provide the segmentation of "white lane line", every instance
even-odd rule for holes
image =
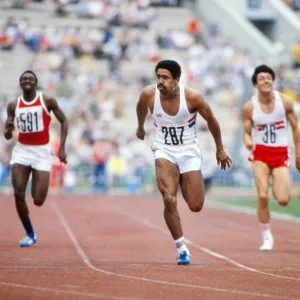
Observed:
[[[77,252],[87,266],[95,271],[100,272],[104,274],[111,275],[124,278],[153,283],[190,288],[200,289],[217,292],[250,296],[261,298],[286,299],[286,297],[272,294],[265,294],[245,291],[239,290],[227,289],[205,286],[180,283],[171,282],[162,280],[151,279],[121,274],[119,273],[107,271],[103,269],[94,266],[89,259],[80,245],[76,237],[59,207],[56,202],[52,202],[52,206],[59,220],[66,231],[72,242]],[[292,297],[288,299],[293,299]],[[296,298],[293,300],[297,300]]]
[[[186,244],[187,244],[212,256],[218,258],[236,266],[245,270],[260,274],[278,278],[291,280],[300,281],[300,278],[275,274],[262,271],[247,266],[216,252],[209,249],[205,247],[200,246],[188,239],[185,239]],[[121,214],[127,216],[133,220],[137,222],[141,223],[147,226],[147,227],[155,229],[165,234],[170,235],[169,231],[166,230],[158,225],[153,223],[148,220],[139,218],[139,217],[133,214],[123,211],[118,207],[116,211]]]
[[[58,289],[54,289],[36,286],[35,286],[20,284],[5,282],[0,281],[0,285],[11,287],[20,288],[26,289],[39,291],[42,292],[48,292],[58,294],[58,293],[72,295],[82,297],[88,297],[104,299],[119,300],[123,300],[128,299],[132,300],[134,298],[117,297],[111,296],[107,296],[102,294],[92,293],[81,292],[66,290]]]
[[[237,205],[229,203],[225,203],[217,200],[211,199],[208,200],[210,201],[206,201],[205,206],[209,208],[212,208],[220,210],[225,210],[237,213],[241,212],[248,215],[256,215],[256,208],[253,208],[240,205]],[[273,220],[274,219],[291,223],[300,223],[300,217],[298,217],[288,214],[275,212],[271,212],[271,216]]]
[[[82,269],[86,267],[71,267],[61,266],[63,267],[57,266],[27,266],[7,265],[0,265],[0,269],[3,268],[15,269],[13,268],[22,269],[64,269],[68,270],[75,269]]]
[[[257,214],[256,208],[246,207],[248,206],[237,205],[229,203],[225,203],[218,200],[213,199],[209,199],[205,204],[208,208],[212,208],[215,209],[228,211],[236,213],[242,213],[253,216]],[[271,212],[271,218],[275,220],[283,221],[289,223],[300,223],[300,218],[289,214],[275,212]],[[294,244],[299,245],[300,241],[294,239],[287,236],[277,235],[278,238],[283,238]]]

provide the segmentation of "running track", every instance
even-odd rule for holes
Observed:
[[[114,299],[118,300],[137,299],[184,299],[224,300],[233,299],[243,300],[254,299],[300,299],[300,229],[298,224],[276,221],[272,223],[276,246],[274,252],[262,253],[257,250],[260,243],[260,234],[255,216],[204,207],[202,213],[191,213],[182,199],[178,201],[185,235],[188,240],[192,261],[191,266],[176,266],[176,249],[165,225],[162,212],[163,206],[161,200],[134,196],[120,197],[80,196],[50,196],[42,208],[34,207],[28,197],[31,214],[39,240],[38,244],[28,249],[18,248],[18,242],[23,232],[16,213],[12,197],[0,196],[1,221],[0,230],[0,299]]]

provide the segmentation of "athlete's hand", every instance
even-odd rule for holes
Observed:
[[[296,168],[300,173],[300,153],[298,154],[296,154]]]
[[[13,133],[11,132],[15,129],[14,122],[7,122],[5,125],[5,132],[8,133]]]
[[[61,162],[67,164],[67,155],[65,151],[65,149],[61,148],[60,149],[58,155],[59,158]]]
[[[6,124],[6,128],[7,130],[11,130],[11,131],[15,129],[14,122],[7,122]]]
[[[216,154],[216,158],[218,163],[218,165],[220,165],[222,170],[226,170],[226,167],[230,168],[232,163],[232,161],[225,151],[223,150],[218,150]]]
[[[245,145],[247,149],[247,150],[252,151],[254,151],[255,147],[255,145],[252,140],[253,139],[247,139],[249,140],[245,141]]]
[[[5,125],[4,135],[6,139],[11,139],[13,135],[13,130],[14,132],[15,127],[13,122],[7,122]]]
[[[146,132],[144,128],[142,127],[138,127],[136,131],[136,135],[138,139],[143,140],[144,140],[144,139]]]

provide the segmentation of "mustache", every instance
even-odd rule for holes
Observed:
[[[156,86],[160,87],[164,87],[164,85],[162,84],[160,84]]]

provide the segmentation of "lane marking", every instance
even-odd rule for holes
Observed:
[[[212,199],[209,199],[209,201],[206,201],[205,204],[206,207],[221,210],[225,210],[237,213],[241,212],[248,215],[256,215],[256,209],[254,208],[238,205],[227,203]],[[274,219],[291,223],[300,223],[300,217],[298,217],[288,214],[275,212],[271,212],[271,216],[273,220]]]
[[[130,300],[134,299],[139,300],[136,298],[129,298],[123,297],[107,296],[102,294],[92,293],[80,292],[67,290],[59,289],[54,289],[36,286],[35,286],[20,284],[5,282],[0,281],[0,284],[6,286],[12,287],[19,288],[34,290],[44,292],[48,292],[57,294],[58,293],[71,295],[83,297],[82,296],[88,297],[105,299],[120,300],[130,299]]]
[[[56,266],[23,266],[5,265],[0,265],[0,268],[8,268],[12,269],[16,268],[25,269],[64,269],[68,270],[75,269],[83,269],[86,267],[74,267]]]
[[[237,290],[212,287],[207,286],[178,283],[161,280],[152,279],[121,274],[119,273],[108,271],[95,266],[91,262],[80,245],[76,237],[68,223],[64,215],[56,202],[52,202],[52,206],[58,218],[72,242],[77,252],[87,266],[95,271],[105,274],[130,279],[152,283],[157,283],[159,284],[175,286],[191,288],[200,289],[217,292],[243,295],[248,296],[252,296],[262,298],[282,299],[286,299],[286,296],[281,296],[273,294],[266,294]],[[298,300],[295,297],[294,300]],[[288,299],[293,299],[292,297]]]
[[[237,213],[241,213],[253,216],[256,216],[256,209],[250,207],[228,203],[225,203],[218,200],[213,199],[209,199],[209,201],[205,202],[205,206],[206,206],[211,209],[223,210],[232,212]],[[271,218],[275,220],[283,221],[289,223],[296,223],[300,224],[300,217],[295,216],[288,214],[276,212],[271,212]],[[294,239],[287,236],[278,235],[275,237],[279,238],[283,238],[294,244],[299,245],[300,241]]]
[[[185,242],[189,245],[196,249],[200,250],[205,253],[211,256],[218,258],[238,267],[246,270],[252,272],[260,274],[278,278],[291,280],[300,281],[300,278],[293,277],[275,274],[262,271],[256,269],[251,267],[249,267],[230,258],[226,256],[211,250],[205,247],[203,247],[195,243],[190,240],[185,238]],[[170,232],[165,229],[164,228],[145,219],[142,219],[135,215],[122,210],[119,207],[115,210],[119,213],[128,217],[136,222],[142,223],[143,224],[150,228],[154,229],[163,233],[169,236]]]

